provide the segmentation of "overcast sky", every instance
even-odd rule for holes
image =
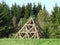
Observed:
[[[41,3],[42,7],[45,5],[45,6],[47,10],[47,11],[51,12],[51,11],[57,2],[58,7],[59,5],[60,7],[60,0],[4,0],[11,8],[12,4],[16,3],[17,4],[21,6],[24,4],[25,5],[28,3],[33,3],[31,4],[35,3],[37,5],[39,3]],[[1,0],[0,0],[1,3],[3,1]]]

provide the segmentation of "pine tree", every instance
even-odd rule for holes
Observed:
[[[20,18],[24,18],[25,12],[25,6],[23,5],[21,9],[21,14]]]
[[[31,14],[32,16],[32,4],[30,3],[29,2],[27,6],[26,4],[25,15],[25,17],[26,19],[30,17]]]
[[[52,14],[52,22],[54,23],[58,22],[58,18],[57,20],[58,16],[57,18],[58,14],[58,8],[57,3],[53,9]]]
[[[23,15],[21,14],[22,12],[22,10],[20,6],[18,5],[16,5],[16,2],[13,6],[12,4],[11,11],[11,15],[16,16],[17,22],[18,23],[21,17],[22,19]],[[24,8],[23,7],[23,9],[24,9]]]
[[[37,11],[37,15],[39,11],[42,10],[41,4],[39,3],[38,2]]]
[[[44,10],[40,10],[37,16],[37,19],[40,27],[45,30],[47,21],[47,17],[48,13],[47,11],[43,9]]]
[[[48,12],[47,11],[45,7],[45,9],[43,8],[44,9],[40,10],[38,14],[36,19],[37,23],[39,26],[43,31],[45,35],[45,39],[46,38],[50,37],[48,35],[48,21],[47,23],[48,20],[47,15],[48,17]]]
[[[36,16],[35,17],[37,16],[37,9],[35,3],[34,3],[32,11],[32,14]]]
[[[17,20],[19,23],[20,18],[24,17],[21,15],[21,8],[18,4],[17,7]]]
[[[17,18],[17,7],[16,2],[13,6],[12,4],[11,11],[11,13],[14,17],[14,14]]]
[[[50,23],[49,24],[49,34],[50,38],[59,38],[60,33],[59,28],[60,27],[59,22],[59,16],[60,18],[59,14],[60,16],[59,11],[59,6],[58,8],[57,3],[53,9],[51,17],[52,22]]]
[[[9,29],[10,26],[10,22],[9,24],[10,20],[10,14],[9,16],[10,12],[8,5],[3,1],[0,5],[0,37],[2,37],[7,36],[8,38],[10,27]],[[4,33],[3,34],[3,32],[4,32]]]

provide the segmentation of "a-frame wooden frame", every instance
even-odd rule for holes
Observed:
[[[39,39],[40,38],[39,35],[39,30],[37,30],[35,23],[33,19],[34,18],[30,18],[26,24],[17,32],[16,37],[22,39],[28,38],[29,40],[29,38],[34,39]]]

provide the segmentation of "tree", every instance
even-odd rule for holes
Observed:
[[[18,5],[16,5],[16,2],[13,6],[12,4],[11,11],[11,15],[16,16],[17,22],[18,23],[21,17],[22,19],[23,15],[21,14],[22,12],[22,10],[20,6]]]
[[[50,24],[50,28],[51,27],[49,32],[50,36],[50,38],[60,38],[59,34],[60,35],[59,27],[60,27],[59,23],[60,19],[60,15],[59,11],[60,13],[59,8],[57,5],[57,3],[53,9],[51,17],[52,23]]]
[[[11,12],[14,17],[14,14],[17,18],[17,7],[16,2],[13,6],[12,4],[11,11]]]
[[[24,18],[25,12],[25,6],[23,5],[21,9],[21,14],[20,18]]]
[[[24,16],[26,19],[30,17],[31,14],[32,16],[32,5],[33,4],[29,3],[28,4],[26,7],[25,12],[25,16]]]
[[[60,24],[60,6],[58,9],[58,16],[59,26]]]
[[[18,4],[17,7],[17,20],[19,23],[20,18],[24,17],[21,15],[21,8]]]
[[[40,10],[40,11],[37,16],[37,21],[40,27],[45,30],[46,28],[47,20],[47,16],[48,14],[46,10]]]
[[[58,14],[58,8],[57,3],[53,9],[52,14],[52,22],[54,23],[58,22],[58,16],[57,18]]]
[[[39,11],[42,10],[41,4],[39,3],[38,2],[37,11],[37,15]]]
[[[37,16],[37,9],[35,3],[34,3],[32,11],[32,14],[36,16],[35,17]]]
[[[16,23],[17,21],[15,16],[13,16],[12,21],[14,27],[16,28],[17,24]]]
[[[44,34],[45,38],[46,38],[50,37],[48,35],[48,21],[47,23],[48,19],[47,17],[48,15],[48,11],[47,13],[46,8],[45,10],[43,9],[44,10],[40,10],[38,14],[36,19],[37,23],[39,26],[43,31],[45,35]]]
[[[0,5],[0,37],[2,37],[7,36],[8,38],[8,36],[10,33],[9,34],[10,28],[9,29],[10,26],[10,22],[9,24],[10,20],[10,14],[9,16],[10,12],[8,5],[3,1]]]

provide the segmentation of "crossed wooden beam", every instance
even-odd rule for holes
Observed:
[[[33,39],[37,38],[38,40],[40,38],[39,35],[38,31],[39,32],[37,29],[33,19],[31,17],[30,19],[20,30],[16,33],[16,37],[19,38],[23,39],[28,38],[29,40],[29,38]]]

